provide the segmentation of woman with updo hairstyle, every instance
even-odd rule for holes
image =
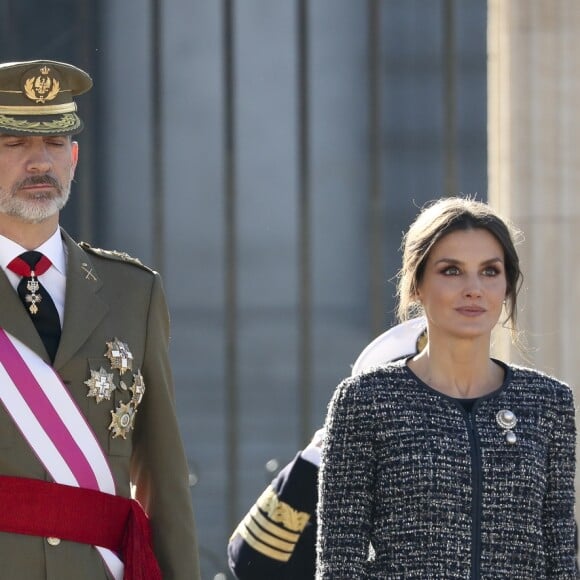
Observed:
[[[326,420],[319,483],[317,579],[508,580],[577,579],[574,511],[575,432],[573,395],[569,386],[536,369],[525,368],[491,357],[491,333],[498,324],[508,327],[517,342],[517,299],[522,277],[512,229],[485,202],[451,196],[425,206],[403,238],[403,258],[398,287],[398,315],[401,320],[420,315],[426,318],[428,343],[417,355],[377,367],[341,382],[331,399]]]

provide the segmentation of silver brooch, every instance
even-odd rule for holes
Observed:
[[[496,418],[498,424],[504,431],[505,437],[508,444],[516,444],[517,438],[513,430],[517,423],[517,419],[515,415],[512,411],[506,409],[502,409],[497,413]]]

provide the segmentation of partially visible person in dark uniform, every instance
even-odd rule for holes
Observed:
[[[305,449],[297,453],[293,460],[282,469],[254,504],[231,536],[227,549],[230,569],[239,580],[306,580],[314,578],[316,554],[315,549],[317,528],[316,511],[318,496],[317,482],[321,447],[324,434],[320,428]],[[417,318],[398,325],[382,334],[370,343],[361,353],[353,365],[351,374],[355,375],[371,367],[416,353],[424,347],[426,340],[424,318]]]

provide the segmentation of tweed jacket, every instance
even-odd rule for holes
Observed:
[[[469,412],[455,399],[443,395],[419,380],[402,360],[346,380],[338,386],[329,405],[319,484],[317,579],[462,580],[565,580],[576,578],[574,504],[575,440],[574,405],[569,387],[537,371],[505,365],[505,380],[500,389],[478,400]],[[507,441],[507,430],[498,424],[497,413],[508,409],[516,416],[515,443]]]
[[[155,551],[165,580],[186,580],[199,579],[198,563],[187,465],[175,415],[172,378],[168,358],[169,319],[160,276],[151,270],[114,253],[102,252],[78,245],[62,231],[68,257],[64,317],[60,345],[53,365],[94,432],[109,462],[118,494],[130,498],[132,484],[136,486],[136,496],[150,517]],[[0,577],[5,580],[105,580],[108,576],[101,557],[92,546],[64,541],[54,546],[41,537],[0,533]],[[108,342],[116,338],[126,343],[134,356],[133,371],[141,370],[146,389],[135,419],[135,428],[125,439],[121,436],[113,438],[110,429],[111,413],[120,402],[127,403],[132,394],[117,388],[110,400],[97,401],[88,395],[87,379],[102,367],[111,372],[111,361],[105,356]],[[0,474],[46,480],[51,479],[4,408],[0,404]],[[4,273],[0,271],[0,326],[28,346],[50,364],[42,342],[28,314]],[[122,379],[130,384],[132,377]]]

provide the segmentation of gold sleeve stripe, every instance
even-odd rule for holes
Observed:
[[[287,542],[271,534],[262,528],[260,526],[254,519],[248,519],[244,521],[246,529],[256,538],[260,541],[278,550],[291,553],[294,549],[296,542]]]
[[[269,486],[260,497],[255,504],[260,510],[266,514],[269,519],[275,522],[280,523],[288,530],[299,533],[305,528],[310,518],[310,514],[306,512],[302,512],[294,509],[288,504],[280,500],[273,488]]]
[[[237,530],[240,536],[256,551],[268,557],[281,562],[287,562],[293,553],[283,552],[275,549],[263,543],[256,538],[242,525],[240,525]]]
[[[254,506],[243,522],[250,528],[250,523],[254,522],[264,530],[264,534],[267,534],[288,546],[288,549],[292,549],[291,545],[296,543],[301,536],[298,534],[294,534],[274,524],[265,518],[255,506]],[[272,545],[273,541],[268,543]]]
[[[233,533],[232,537],[237,534],[253,549],[269,558],[282,562],[287,562],[290,558],[300,537],[301,533],[312,516],[308,513],[296,510],[286,503],[280,500],[273,488],[269,486],[260,497]]]
[[[298,540],[300,536],[298,533],[291,532],[269,521],[259,510],[255,504],[233,533],[232,537],[239,532],[240,528],[246,526],[250,527],[251,522],[255,521],[257,525],[261,527],[265,532],[269,532],[272,536],[290,544],[295,544]]]

